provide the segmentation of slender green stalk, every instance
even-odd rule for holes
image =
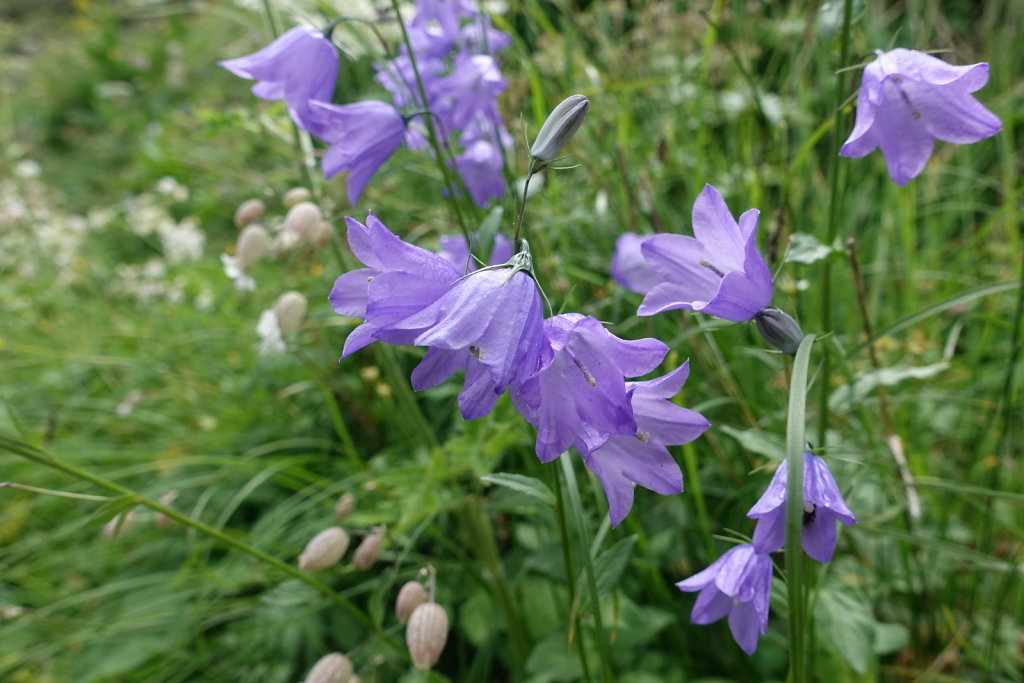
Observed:
[[[364,625],[380,637],[391,647],[402,654],[406,650],[395,640],[386,636],[379,626],[362,610],[343,596],[311,575],[257,548],[235,538],[215,528],[179,512],[172,508],[150,499],[125,486],[58,459],[49,453],[25,443],[0,436],[0,449],[54,469],[97,486],[135,500],[137,504],[151,509],[184,526],[190,527],[233,548],[276,568],[294,578],[311,586],[348,612]]]
[[[108,502],[112,500],[111,497],[85,494],[78,494],[64,491],[35,487],[7,481],[9,482],[0,482],[0,489],[7,488],[39,494],[93,502]]]
[[[571,586],[576,573],[572,562],[562,483],[558,468],[553,468],[554,487],[556,495],[556,515],[564,564],[566,572],[566,579],[567,585]],[[574,632],[578,635],[579,641],[578,652],[585,680],[590,683],[592,679],[585,651],[584,635],[578,613],[569,607],[570,615],[573,621]],[[575,603],[575,594],[570,598],[570,603]]]
[[[814,342],[814,335],[806,335],[800,345],[795,356],[790,385],[786,442],[787,465],[786,532],[785,555],[789,610],[790,666],[789,683],[804,683],[807,679],[806,643],[808,626],[806,610],[802,535],[804,508],[803,495],[806,405],[808,368],[811,350]]]
[[[602,666],[602,680],[608,683],[614,680],[614,677],[609,650],[610,643],[605,633],[597,589],[596,576],[594,570],[588,543],[588,536],[583,516],[583,510],[571,458],[564,454],[558,458],[562,472],[566,482],[566,487],[575,518],[583,556],[584,566],[594,617],[596,643]]]

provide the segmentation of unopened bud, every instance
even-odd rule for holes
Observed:
[[[416,668],[423,671],[429,670],[435,665],[441,654],[446,642],[448,630],[448,619],[444,608],[436,603],[429,602],[420,605],[412,612],[406,631],[406,638],[408,650]]]
[[[353,566],[358,570],[365,570],[370,568],[376,561],[380,553],[382,540],[382,531],[379,530],[364,538],[356,550],[353,559]]]
[[[300,236],[296,233],[290,231],[282,230],[275,237],[270,247],[271,256],[275,259],[281,259],[297,245],[300,241]]]
[[[426,590],[422,584],[418,581],[413,580],[406,583],[401,588],[397,597],[395,609],[396,617],[400,623],[407,623],[415,609],[430,600]]]
[[[589,100],[581,94],[575,94],[562,101],[550,114],[542,126],[531,149],[531,156],[542,162],[549,162],[555,159],[561,150],[575,134],[585,119],[589,110]]]
[[[321,220],[311,229],[307,236],[307,241],[316,248],[320,249],[330,244],[334,234],[333,226],[325,220]]]
[[[296,187],[289,190],[283,195],[282,200],[283,205],[287,208],[293,207],[301,202],[309,200],[312,196],[310,191],[306,188],[302,187]]]
[[[299,328],[307,312],[308,304],[305,296],[295,291],[289,291],[280,296],[274,306],[274,311],[277,318],[278,326],[282,335],[287,334]]]
[[[157,512],[154,516],[154,525],[161,530],[165,530],[170,527],[170,520],[163,512]],[[178,491],[173,490],[165,493],[158,499],[160,504],[168,507],[172,505],[179,495]]]
[[[128,533],[134,525],[135,513],[134,509],[125,512],[119,513],[105,524],[102,531],[103,538],[110,540],[116,539],[121,537]]]
[[[794,356],[804,336],[802,331],[794,319],[787,314],[776,308],[764,308],[755,315],[755,324],[763,339],[770,345],[786,354]]]
[[[291,208],[286,215],[283,226],[284,231],[295,233],[300,239],[305,238],[313,231],[322,218],[322,213],[320,209],[317,205],[310,202],[300,202]]]
[[[242,202],[237,208],[234,214],[233,219],[234,223],[237,228],[241,229],[263,217],[265,210],[265,205],[263,201],[259,199],[253,198]]]
[[[350,492],[347,492],[338,498],[334,508],[334,514],[338,519],[342,519],[346,517],[354,510],[356,503],[356,498],[354,494]]]
[[[335,652],[322,657],[313,667],[305,679],[305,683],[352,683],[353,667],[348,657],[340,653]]]
[[[237,243],[235,261],[237,267],[244,271],[259,261],[266,253],[270,242],[269,233],[260,225],[252,224],[247,226],[242,230]]]
[[[331,527],[322,531],[309,541],[299,558],[298,564],[300,569],[311,571],[323,570],[336,564],[344,554],[349,545],[349,535],[339,527]]]

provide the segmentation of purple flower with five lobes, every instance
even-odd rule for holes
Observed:
[[[240,77],[259,81],[252,88],[253,94],[264,100],[285,100],[291,117],[300,128],[318,136],[316,122],[310,119],[310,100],[330,102],[338,76],[339,60],[337,51],[330,39],[321,32],[309,27],[295,27],[283,34],[264,48],[248,56],[219,62],[221,66]]]
[[[959,66],[951,65],[935,57],[913,50],[898,48],[878,55],[875,61],[865,67],[858,97],[856,120],[852,133],[841,149],[840,156],[857,158],[865,156],[880,146],[892,179],[901,186],[922,172],[932,152],[935,139],[958,144],[973,143],[994,135],[1001,130],[1001,120],[970,95],[988,82],[989,71],[987,63]]]
[[[535,371],[524,373],[523,378],[513,389],[513,399],[522,416],[537,428],[536,454],[543,463],[555,459],[575,443],[584,455],[603,445],[611,434],[633,435],[638,429],[625,379],[646,374],[656,368],[667,352],[667,346],[654,338],[631,341],[623,340],[610,333],[594,318],[575,313],[554,316],[544,321],[544,345]],[[589,430],[586,440],[580,438],[583,429]]]
[[[356,204],[367,183],[380,167],[404,142],[406,130],[406,120],[394,107],[384,102],[371,100],[344,105],[337,105],[318,102],[311,102],[311,114],[315,118],[317,130],[315,134],[330,145],[321,162],[326,179],[342,171],[349,171],[347,182],[347,192],[350,203]]]
[[[735,545],[705,570],[675,584],[680,590],[688,592],[699,592],[691,614],[691,623],[703,625],[712,623],[728,615],[729,626],[734,639],[744,652],[751,654],[756,650],[759,634],[766,635],[771,590],[772,564],[769,555],[757,553],[751,544]]]
[[[747,321],[771,303],[773,291],[771,273],[757,249],[756,238],[759,210],[751,209],[743,213],[737,224],[717,189],[707,184],[694,203],[692,214],[694,237],[666,234],[641,238],[640,252],[644,267],[635,255],[636,243],[631,240],[619,243],[614,262],[623,286],[647,294],[637,312],[641,317],[673,309],[690,309],[735,322]]]
[[[610,520],[613,527],[617,526],[631,510],[634,498],[633,483],[637,484],[662,495],[680,493],[683,489],[682,472],[665,446],[688,443],[701,435],[710,425],[707,419],[697,412],[673,404],[670,400],[684,385],[689,373],[688,361],[667,375],[646,381],[626,383],[626,392],[630,396],[632,410],[638,430],[630,435],[611,434],[603,444],[591,450],[585,445],[586,439],[594,437],[588,427],[575,446],[584,454],[584,463],[600,480],[608,499]]]
[[[831,562],[837,541],[836,520],[845,525],[853,525],[857,521],[846,504],[824,460],[810,453],[805,453],[804,474],[804,510],[802,534],[803,549],[810,557],[822,563]],[[787,483],[787,464],[784,460],[773,477],[766,491],[748,513],[747,517],[758,520],[753,537],[753,544],[758,553],[771,553],[783,548],[785,541],[785,507]]]

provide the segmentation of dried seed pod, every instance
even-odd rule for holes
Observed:
[[[242,271],[247,270],[261,259],[266,254],[270,241],[269,233],[260,225],[253,224],[245,227],[240,234],[236,248],[235,263]]]
[[[233,219],[234,223],[237,228],[241,229],[263,217],[265,210],[265,203],[259,199],[253,198],[241,203],[237,208],[234,214]]]
[[[298,329],[306,315],[308,304],[305,296],[295,291],[289,291],[280,296],[274,306],[274,312],[277,318],[278,326],[282,335]]]
[[[310,202],[300,202],[291,208],[286,215],[283,226],[284,231],[290,232],[298,235],[300,239],[307,238],[316,227],[322,218],[322,213],[320,209],[317,205]]]
[[[376,561],[381,549],[382,536],[382,532],[378,530],[363,539],[363,540],[357,548],[354,555],[353,562],[354,567],[359,570],[365,570],[370,568]]]
[[[403,624],[408,622],[414,610],[419,606],[429,601],[429,597],[426,590],[422,584],[418,581],[413,580],[404,584],[400,590],[396,600],[395,611],[398,621]]]
[[[119,513],[105,524],[102,530],[102,537],[109,540],[117,539],[128,533],[134,525],[135,515],[135,510],[133,509],[126,512]]]
[[[296,187],[289,190],[283,195],[282,200],[283,205],[287,208],[293,207],[301,202],[309,200],[312,196],[310,190],[304,187]]]
[[[353,683],[353,667],[349,658],[343,654],[335,652],[322,657],[312,668],[306,678],[305,683]]]
[[[349,536],[341,527],[331,527],[322,531],[309,541],[299,558],[298,564],[300,569],[311,571],[316,571],[328,568],[336,564],[344,554],[349,545]]]
[[[161,530],[169,529],[171,522],[170,520],[164,513],[158,512],[154,515],[154,525]],[[159,504],[170,507],[179,495],[178,491],[172,490],[163,494],[159,499]]]
[[[416,668],[425,671],[431,669],[436,663],[445,646],[448,630],[448,619],[445,609],[436,603],[430,602],[419,605],[413,612],[406,629],[406,638],[408,650]]]
[[[356,498],[354,494],[350,492],[347,492],[339,497],[334,507],[334,514],[338,519],[342,519],[346,517],[354,510],[356,503]]]

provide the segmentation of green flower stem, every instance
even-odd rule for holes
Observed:
[[[605,633],[597,589],[596,578],[590,552],[586,527],[583,516],[583,510],[571,458],[564,453],[558,460],[566,483],[566,488],[576,522],[584,562],[584,566],[594,617],[596,644],[602,666],[602,680],[607,683],[614,681],[614,676],[609,651],[610,643]]]
[[[22,442],[0,436],[0,449],[59,471],[134,500],[138,504],[160,513],[184,526],[190,527],[233,548],[276,568],[294,578],[311,586],[348,612],[378,636],[393,649],[404,655],[405,650],[400,643],[385,634],[380,627],[362,610],[343,596],[311,575],[257,548],[235,538],[215,528],[181,513],[172,508],[145,497],[131,489],[56,458],[52,454]]]
[[[788,680],[792,683],[803,683],[807,680],[806,643],[808,627],[805,598],[805,587],[802,535],[804,508],[803,493],[806,407],[808,369],[811,350],[815,339],[814,335],[806,335],[799,346],[794,361],[790,385],[786,441],[787,466],[786,521],[785,552],[789,610],[790,672]]]

